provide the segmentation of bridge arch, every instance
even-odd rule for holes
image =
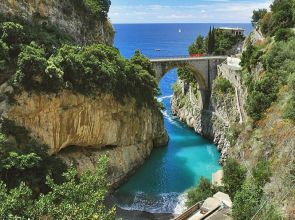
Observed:
[[[217,75],[217,66],[224,61],[226,57],[217,56],[215,57],[203,57],[193,58],[189,57],[183,58],[177,58],[151,59],[152,66],[155,72],[157,81],[159,82],[163,76],[173,69],[176,68],[186,67],[190,69],[194,75],[199,85],[199,90],[201,94],[202,101],[202,105],[203,109],[209,109],[210,98],[213,81]]]
[[[158,76],[157,78],[158,82],[168,73],[172,70],[178,68],[188,68],[193,74],[195,79],[198,84],[198,89],[200,93],[201,97],[201,106],[203,106],[203,108],[206,108],[207,103],[207,99],[206,101],[209,91],[209,89],[207,85],[206,80],[202,75],[199,70],[194,67],[194,66],[187,64],[183,64],[179,65],[175,64],[168,67],[163,71],[162,72],[161,76]]]

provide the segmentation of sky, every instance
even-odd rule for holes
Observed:
[[[268,8],[273,0],[112,0],[112,3],[109,15],[110,18],[113,23],[185,23],[250,23],[253,10],[261,8]]]

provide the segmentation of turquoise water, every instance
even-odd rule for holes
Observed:
[[[177,81],[177,74],[175,69],[164,76],[160,83],[161,95],[159,99],[164,105],[166,109],[163,113],[165,126],[170,137],[170,141],[167,147],[154,149],[150,157],[144,164],[128,181],[117,190],[115,194],[118,205],[122,208],[132,210],[148,211],[154,213],[171,213],[176,212],[183,204],[183,193],[188,189],[197,185],[202,175],[211,180],[211,175],[221,168],[218,162],[220,155],[213,143],[203,138],[171,115],[170,101],[173,93],[172,86]],[[146,55],[150,57],[178,55],[187,55],[187,47],[197,34],[205,34],[209,28],[209,24],[159,24],[155,25],[115,25],[116,31],[115,46],[117,46],[125,57],[130,57],[135,49],[139,49]],[[238,27],[243,27],[250,31],[251,25],[242,24]],[[162,49],[156,52],[155,48]],[[182,28],[182,33],[177,32]]]

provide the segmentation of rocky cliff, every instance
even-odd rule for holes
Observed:
[[[221,158],[220,162],[222,163],[228,154],[228,150],[230,143],[226,136],[229,131],[229,127],[231,123],[239,121],[239,114],[236,103],[236,97],[234,93],[223,94],[219,94],[213,85],[213,91],[211,97],[210,109],[206,110],[202,109],[199,99],[200,96],[196,97],[196,95],[192,93],[190,87],[186,88],[187,84],[179,79],[175,87],[179,87],[178,91],[174,93],[171,103],[172,113],[177,116],[190,127],[194,129],[198,133],[211,140],[216,144],[221,153]]]
[[[102,19],[94,18],[84,7],[80,7],[73,1],[65,0],[67,1],[53,0],[31,0],[27,1],[17,0],[2,0],[0,3],[0,14],[6,17],[16,18],[24,20],[33,24],[34,25],[36,24],[44,26],[55,26],[69,34],[79,43],[104,43],[110,45],[114,44],[113,43],[114,32],[112,26],[108,20],[104,18]]]
[[[150,154],[154,147],[166,145],[168,141],[168,137],[165,130],[162,116],[159,110],[149,107],[138,107],[133,99],[127,100],[124,105],[117,102],[112,95],[102,94],[94,98],[87,97],[67,91],[63,91],[58,94],[29,94],[25,92],[15,97],[15,104],[9,105],[5,100],[0,103],[3,113],[3,117],[13,121],[29,130],[32,136],[48,145],[50,154],[54,154],[60,156],[68,162],[72,162],[77,166],[79,171],[81,171],[94,168],[98,156],[102,154],[109,154],[110,162],[110,181],[113,185],[120,182],[125,178],[136,168],[141,165]],[[11,88],[5,84],[1,86],[1,93],[9,91]]]

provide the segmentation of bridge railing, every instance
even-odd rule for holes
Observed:
[[[228,56],[220,55],[212,55],[196,56],[185,55],[181,55],[179,56],[163,56],[149,57],[147,57],[151,60],[172,59],[182,59],[180,58],[189,59],[199,59],[197,58],[201,59],[204,58],[217,57],[221,57],[225,58]]]
[[[153,59],[165,59],[180,58],[189,58],[192,56],[186,55],[182,55],[178,56],[158,56],[148,57],[146,58]]]

